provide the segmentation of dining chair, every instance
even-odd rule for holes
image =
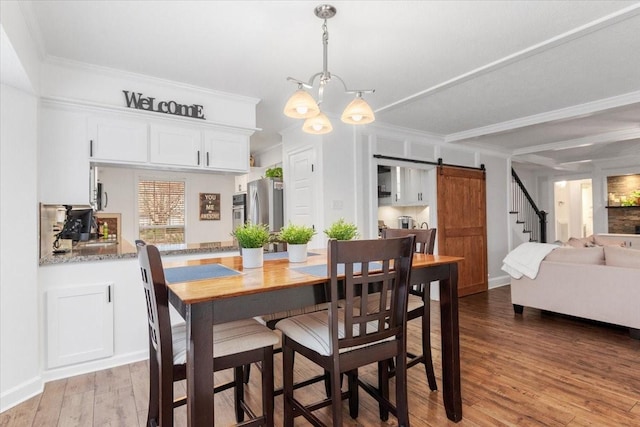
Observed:
[[[406,305],[414,245],[414,237],[382,240],[363,240],[345,241],[329,240],[327,258],[329,282],[329,301],[328,310],[291,317],[279,321],[276,326],[283,334],[284,427],[293,427],[294,418],[301,415],[315,426],[324,425],[313,412],[319,408],[332,406],[332,426],[342,426],[342,398],[348,398],[350,416],[355,419],[358,415],[358,391],[359,385],[397,418],[400,426],[409,426],[406,366]],[[331,392],[328,399],[306,405],[294,397],[294,353],[300,354],[329,373],[331,378]],[[358,367],[378,362],[378,388],[374,387],[358,379]],[[396,391],[395,406],[389,399],[389,361],[397,358],[395,376]],[[368,294],[373,291],[380,292],[379,305],[374,308],[369,305]],[[348,392],[342,393],[340,376],[344,372],[348,379]],[[338,304],[343,297],[343,304]]]
[[[214,393],[235,387],[235,420],[243,426],[273,426],[273,345],[279,341],[278,335],[253,319],[246,319],[212,326],[214,345],[214,372],[234,368],[234,380],[215,387]],[[149,341],[150,390],[147,426],[173,426],[173,409],[186,403],[186,396],[174,400],[173,383],[186,379],[186,324],[171,325],[169,310],[168,293],[160,254],[157,247],[136,240],[139,261],[147,306]],[[257,416],[246,403],[244,397],[243,366],[254,362],[260,362],[262,366],[262,416]],[[243,423],[245,413],[250,419]]]
[[[430,290],[430,284],[418,283],[420,284],[411,283],[407,307],[408,314],[407,319],[408,321],[419,318],[422,319],[421,335],[422,349],[422,354],[418,355],[411,353],[407,353],[409,360],[407,366],[409,368],[421,363],[424,364],[429,387],[433,391],[437,391],[437,385],[434,370],[431,349],[430,320],[430,307],[428,303],[424,304],[425,297],[424,293],[427,292],[426,301],[429,301],[428,294]],[[435,227],[430,229],[383,229],[383,238],[392,238],[405,237],[409,235],[415,235],[416,252],[427,254],[433,254],[435,245],[436,231]],[[374,296],[369,303],[376,305],[377,301]]]

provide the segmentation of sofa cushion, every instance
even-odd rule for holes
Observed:
[[[605,255],[602,247],[582,247],[578,248],[572,247],[562,247],[555,249],[545,257],[545,261],[572,263],[581,264],[605,264]]]
[[[606,265],[630,268],[636,268],[640,269],[640,250],[633,249],[614,246],[605,246],[604,248]]]

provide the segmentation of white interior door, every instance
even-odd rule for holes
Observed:
[[[288,186],[285,192],[288,192],[289,217],[288,219],[292,224],[312,226],[316,229],[317,233],[314,238],[310,243],[309,247],[320,247],[320,239],[323,232],[319,228],[315,210],[315,200],[318,195],[317,186],[314,179],[315,161],[315,149],[308,148],[303,150],[290,153],[288,156],[289,175]]]

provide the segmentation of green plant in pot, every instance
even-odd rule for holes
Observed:
[[[287,226],[282,227],[278,236],[278,240],[287,243],[287,249],[290,262],[305,262],[307,258],[307,244],[317,232],[311,227],[303,225],[297,225],[289,223]]]
[[[352,240],[358,236],[358,232],[357,227],[355,224],[347,222],[341,217],[339,220],[331,224],[331,226],[323,232],[331,239],[342,240]]]
[[[268,168],[265,172],[265,177],[268,178],[282,178],[283,174],[282,167],[271,167],[273,168]]]
[[[240,247],[243,260],[243,268],[254,268],[261,267],[263,263],[263,246],[269,241],[270,235],[268,226],[261,224],[254,224],[249,221],[243,225],[238,227],[233,231],[232,236],[236,238]]]

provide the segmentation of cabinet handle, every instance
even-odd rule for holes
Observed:
[[[111,303],[111,285],[108,285],[107,290],[107,303]]]
[[[90,157],[93,157],[93,140],[90,140]]]
[[[106,209],[108,205],[108,194],[106,191],[104,192],[105,200],[104,207],[102,207]]]
[[[197,153],[197,165],[200,165],[200,150],[198,150]]]
[[[206,155],[206,166],[209,166],[209,152],[207,152]]]

